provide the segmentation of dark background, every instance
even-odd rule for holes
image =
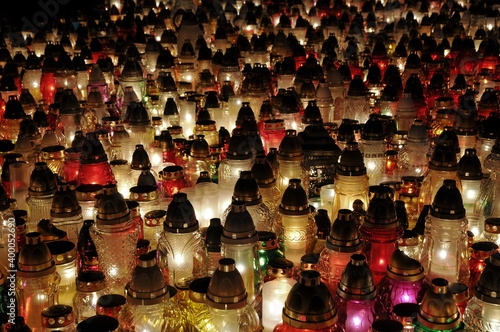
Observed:
[[[75,18],[81,13],[91,15],[96,9],[105,5],[108,0],[25,0],[0,0],[0,17],[2,21],[2,28],[6,30],[6,24],[13,27],[21,28],[26,20],[33,23],[34,17],[36,17],[37,13],[43,12],[51,19],[60,17]],[[43,4],[57,4],[57,10],[52,11],[56,14],[47,13],[39,2]],[[49,8],[56,8],[54,5]],[[43,14],[39,16],[43,18]]]

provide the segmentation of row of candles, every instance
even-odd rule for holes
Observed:
[[[109,331],[445,331],[500,329],[496,274],[500,265],[497,179],[500,150],[497,90],[499,51],[495,21],[482,13],[494,10],[486,4],[431,3],[311,2],[295,3],[290,8],[274,3],[194,3],[178,0],[172,5],[127,1],[110,5],[74,26],[63,20],[33,35],[13,28],[0,49],[2,186],[0,192],[2,227],[1,250],[3,326],[10,329],[41,331],[90,331],[99,328]],[[15,258],[8,251],[13,219],[16,233]],[[7,294],[14,269],[16,297]],[[447,17],[463,19],[446,22]]]

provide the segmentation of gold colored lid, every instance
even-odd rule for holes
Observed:
[[[437,278],[432,280],[431,288],[428,290],[422,301],[417,318],[419,323],[429,329],[441,331],[446,330],[451,330],[460,325],[460,314],[453,295],[449,288],[449,284],[447,280],[441,278]]]

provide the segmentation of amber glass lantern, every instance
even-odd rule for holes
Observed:
[[[281,248],[286,258],[292,261],[295,265],[299,266],[302,255],[313,252],[315,241],[316,227],[307,196],[307,195],[299,179],[290,179],[288,188],[285,191],[282,198],[278,216],[274,226],[274,230],[278,237]]]

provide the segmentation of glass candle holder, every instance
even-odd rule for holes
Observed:
[[[228,258],[224,258],[219,261],[219,267],[215,272],[210,282],[206,296],[206,302],[209,308],[212,318],[212,322],[217,330],[220,332],[243,331],[248,332],[255,330],[259,324],[259,319],[257,314],[253,307],[247,304],[247,295],[244,282],[237,268],[233,259]]]
[[[75,310],[75,321],[78,323],[86,319],[95,315],[97,306],[98,299],[106,293],[105,286],[106,286],[104,273],[97,271],[85,271],[79,273],[76,279],[76,293],[73,299],[73,306]]]
[[[423,268],[419,262],[407,256],[401,250],[396,250],[391,257],[391,261],[387,266],[386,276],[381,281],[378,286],[379,301],[385,308],[387,313],[391,313],[395,305],[402,303],[420,303],[428,287],[427,281],[423,278],[425,277]]]
[[[258,248],[258,235],[254,224],[250,214],[246,209],[244,202],[233,201],[231,211],[228,215],[225,222],[221,239],[222,246],[221,251],[223,257],[232,258],[236,262],[236,266],[242,277],[250,299],[253,299],[258,289],[261,278],[261,272],[258,263],[257,246]]]
[[[368,331],[375,319],[384,316],[384,309],[377,303],[375,288],[370,270],[365,261],[365,256],[358,254],[354,254],[351,258],[342,275],[337,292],[337,296],[334,300],[338,311],[338,319],[336,327],[345,329],[351,331]]]
[[[289,186],[285,192],[284,192],[277,219],[274,226],[274,231],[278,236],[280,246],[286,257],[298,266],[303,255],[312,252],[314,248],[316,230],[316,226],[313,219],[305,190],[301,186],[301,181],[298,179],[291,179]]]
[[[485,330],[497,330],[500,326],[500,322],[498,314],[500,309],[498,302],[498,286],[493,280],[499,271],[500,261],[499,263],[500,253],[493,253],[490,258],[486,260],[486,265],[474,290],[474,295],[467,305],[463,318],[463,320],[468,329],[480,331]]]
[[[96,247],[99,258],[99,266],[101,270],[105,275],[110,291],[122,293],[125,285],[135,264],[135,248],[138,238],[139,227],[132,218],[129,210],[124,200],[122,195],[118,193],[116,185],[108,185],[103,187],[103,193],[97,201],[97,211],[96,222],[91,229],[91,235]]]
[[[393,191],[391,188],[382,186],[371,186],[370,191],[373,195],[368,206],[364,222],[359,229],[361,235],[364,240],[363,247],[363,252],[367,255],[367,260],[373,275],[373,279],[376,285],[385,276],[387,267],[393,253],[397,248],[397,241],[403,234],[403,229],[400,224],[397,216],[394,203],[392,200]]]
[[[177,193],[169,205],[167,211],[166,219],[164,223],[164,230],[159,238],[158,245],[159,265],[167,279],[172,284],[187,285],[191,279],[203,276],[206,270],[205,263],[205,252],[203,239],[199,231],[199,226],[193,206],[187,198],[186,193]]]
[[[82,218],[85,220],[91,219],[95,219],[95,215],[96,195],[102,194],[103,186],[98,184],[90,184],[86,185],[77,186],[75,189],[76,196],[79,204],[82,209]]]
[[[46,244],[41,241],[40,237],[40,233],[28,233],[26,236],[26,243],[20,251],[17,266],[16,290],[19,306],[19,314],[30,322],[30,326],[34,329],[42,330],[43,328],[40,314],[42,310],[58,302],[58,288],[61,278],[57,272],[55,263]]]
[[[50,211],[54,195],[56,191],[55,178],[53,174],[44,162],[41,162],[36,164],[30,178],[30,186],[28,190],[29,195],[26,201],[28,209],[28,231],[35,231],[37,223],[41,220],[50,218]]]
[[[350,261],[351,256],[361,252],[362,243],[358,232],[358,228],[355,221],[354,216],[351,210],[340,209],[337,218],[332,225],[330,232],[327,238],[325,249],[321,252],[318,264],[318,270],[321,275],[321,280],[328,288],[333,297],[336,294],[338,285],[341,279],[344,268]]]
[[[459,282],[467,284],[469,279],[468,254],[468,241],[466,233],[467,221],[465,218],[465,211],[459,191],[454,180],[445,180],[442,186],[437,193],[429,214],[426,218],[425,232],[420,260],[422,264],[427,271],[429,280],[438,277],[454,282]]]
[[[76,247],[74,243],[69,241],[55,241],[47,243],[47,245],[56,264],[56,272],[60,275],[59,294],[58,304],[72,305],[72,300],[75,294],[76,289],[75,276],[77,274],[76,257]]]

